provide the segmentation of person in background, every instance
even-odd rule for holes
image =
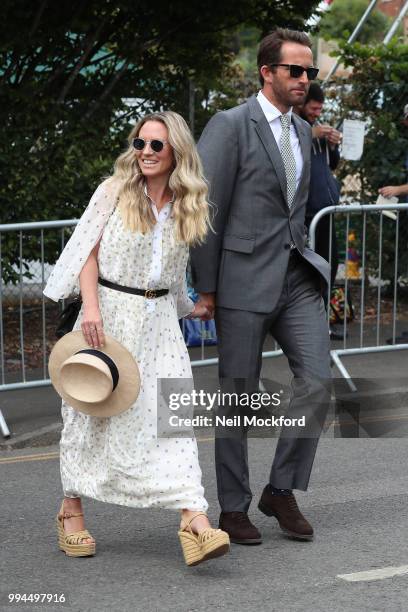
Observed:
[[[322,112],[324,103],[324,94],[322,88],[314,81],[310,86],[304,104],[296,109],[299,115],[312,126],[312,139],[311,174],[309,194],[306,206],[306,217],[305,222],[308,229],[314,216],[325,207],[338,204],[340,193],[340,185],[332,173],[337,167],[340,157],[338,146],[342,136],[339,131],[327,124],[319,124],[318,120]],[[326,215],[320,219],[316,229],[315,251],[331,263],[331,288],[334,285],[338,267],[338,253],[334,218],[332,222],[332,231],[330,236],[330,215]],[[331,328],[330,333],[331,339],[341,339],[343,335],[338,331]],[[328,295],[326,292],[324,296],[326,307],[328,302]]]
[[[408,195],[408,183],[405,184],[397,186],[389,186],[383,187],[379,189],[379,193],[385,197],[388,198],[395,197],[399,197],[403,196]]]
[[[398,197],[400,203],[404,203],[408,202],[408,150],[405,159],[405,173],[406,183],[396,186],[389,185],[380,188],[379,193],[386,198]],[[408,330],[402,331],[401,335],[395,338],[395,344],[403,344],[408,343]],[[403,111],[402,125],[406,128],[408,128],[408,104],[406,104]],[[387,344],[393,344],[393,337],[387,340]]]
[[[407,151],[405,161],[405,171],[406,183],[401,185],[395,186],[388,185],[380,188],[379,193],[384,197],[389,198],[394,197],[403,198],[400,202],[407,201],[407,198],[403,196],[408,196],[408,149]],[[408,104],[404,106],[402,124],[405,128],[408,128]]]

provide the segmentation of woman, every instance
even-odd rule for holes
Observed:
[[[129,147],[116,161],[113,175],[99,186],[56,265],[43,293],[56,301],[70,294],[79,275],[83,306],[74,329],[81,329],[90,347],[103,347],[105,331],[125,346],[135,357],[141,373],[141,389],[139,397],[130,409],[114,417],[103,418],[87,416],[62,402],[63,428],[60,445],[64,500],[57,518],[61,547],[68,554],[76,556],[93,555],[96,542],[84,527],[81,496],[133,507],[161,507],[181,510],[180,539],[186,563],[192,565],[227,552],[229,548],[229,535],[218,529],[212,529],[205,513],[208,506],[204,496],[194,434],[187,438],[158,438],[157,433],[157,378],[191,378],[191,366],[178,321],[183,316],[206,317],[206,309],[192,302],[187,296],[185,276],[189,245],[202,241],[209,226],[207,191],[194,141],[183,118],[175,112],[162,112],[147,116],[138,122],[129,135]],[[144,290],[169,290],[159,297],[132,294],[102,285],[103,281]]]

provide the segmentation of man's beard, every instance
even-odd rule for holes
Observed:
[[[306,97],[306,90],[303,96],[300,97],[277,86],[274,88],[274,92],[277,99],[282,103],[289,107],[294,106],[298,106],[303,104]]]
[[[306,97],[307,93],[306,89],[301,97],[300,96],[291,92],[289,92],[288,97],[290,96],[292,98],[293,95],[293,100],[291,98],[291,101],[290,105],[293,106],[301,106],[304,104]]]

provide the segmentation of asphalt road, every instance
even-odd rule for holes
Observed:
[[[21,449],[0,448],[1,513],[0,518],[0,611],[17,609],[38,610],[177,612],[203,612],[208,610],[292,612],[399,612],[407,609],[408,565],[407,537],[408,491],[408,397],[407,390],[408,354],[404,352],[348,357],[343,361],[375,409],[373,415],[377,424],[383,417],[379,409],[387,411],[387,425],[379,438],[340,439],[327,432],[320,443],[308,493],[297,494],[300,506],[315,528],[316,536],[314,542],[297,542],[284,537],[274,519],[267,518],[257,510],[257,501],[268,476],[275,443],[273,439],[252,438],[249,443],[252,488],[255,497],[249,513],[263,535],[263,545],[255,547],[233,546],[229,555],[194,568],[185,567],[177,537],[178,515],[172,511],[138,510],[84,499],[87,526],[97,541],[97,555],[93,558],[67,558],[56,546],[55,515],[60,506],[61,494],[57,445],[46,447],[32,447],[36,431],[60,424],[60,400],[51,388],[29,389],[1,394],[1,407],[12,431],[11,442],[25,436]],[[213,457],[212,432],[198,431],[200,458],[211,518],[215,527],[218,515]],[[46,593],[66,596],[66,604],[35,606],[31,603],[7,606],[9,593]],[[286,359],[279,357],[263,361],[263,376],[286,387],[291,378]],[[194,369],[196,388],[212,389],[217,386],[215,366]],[[52,431],[49,443],[58,439],[58,430]],[[200,351],[196,348],[190,356],[197,360]],[[340,348],[342,343],[332,343],[332,348]],[[359,435],[366,435],[364,426]]]
[[[200,612],[204,610],[302,612],[352,611],[389,612],[407,610],[408,565],[407,536],[408,502],[408,446],[405,439],[325,439],[320,442],[309,491],[298,495],[299,504],[315,528],[316,536],[314,542],[296,542],[283,537],[274,519],[269,519],[257,510],[256,505],[269,471],[275,440],[250,439],[251,479],[254,497],[250,515],[263,534],[263,545],[254,547],[233,546],[229,555],[193,568],[184,565],[176,533],[178,521],[177,513],[160,510],[139,510],[84,499],[87,526],[97,541],[97,554],[94,558],[70,559],[57,549],[54,517],[58,509],[61,495],[57,446],[0,452],[0,467],[2,510],[0,517],[1,546],[0,561],[0,609],[95,611],[99,610]],[[213,463],[213,440],[198,434],[200,455],[211,518],[216,521],[218,514]],[[65,594],[66,604],[35,606],[31,604],[7,605],[7,594],[12,592]],[[350,575],[356,582],[338,576]],[[358,572],[379,571],[361,576]]]

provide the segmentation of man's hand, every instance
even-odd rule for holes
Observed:
[[[406,193],[408,194],[408,184],[404,185],[396,186],[386,186],[382,188],[379,189],[379,193],[386,198],[397,197]]]
[[[327,138],[332,130],[331,126],[327,125],[316,125],[312,127],[312,134],[313,138]]]
[[[336,146],[340,144],[342,137],[342,133],[335,129],[336,128],[331,128],[331,132],[328,134],[327,139],[330,145]]]
[[[209,320],[214,318],[215,308],[215,293],[200,293],[200,299],[195,306],[201,305],[199,306],[204,306],[207,312],[206,316],[200,317],[204,320]]]
[[[313,138],[326,138],[330,144],[334,146],[339,144],[342,138],[342,133],[332,127],[328,125],[317,125],[312,127],[312,134]]]

